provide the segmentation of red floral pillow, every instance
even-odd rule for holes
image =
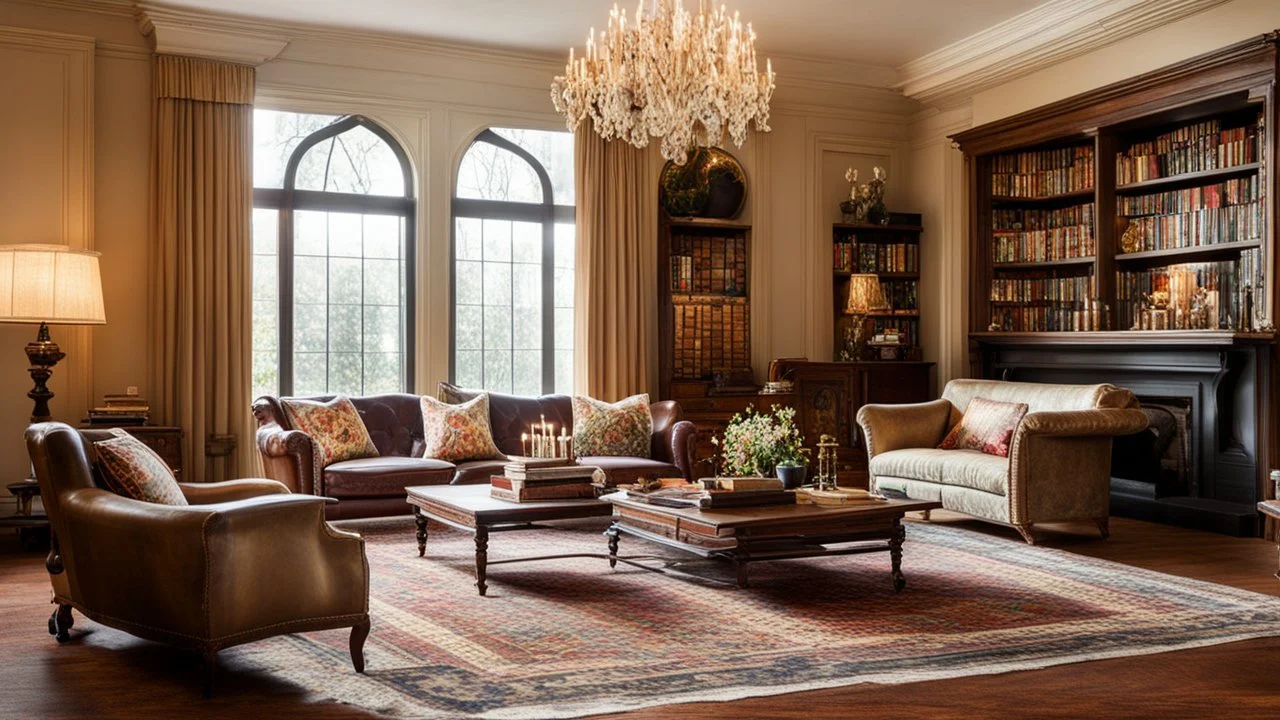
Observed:
[[[320,448],[324,467],[346,460],[375,457],[379,454],[356,408],[348,397],[339,396],[326,403],[300,399],[284,399],[281,404],[292,428],[310,436]]]
[[[938,448],[945,449],[963,449],[978,450],[986,454],[1004,457],[1008,456],[1013,433],[1028,409],[1027,403],[1011,403],[994,401],[975,397],[969,404],[961,420],[948,434]]]

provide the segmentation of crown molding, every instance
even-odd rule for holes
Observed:
[[[68,10],[120,17],[131,18],[136,15],[135,0],[9,0],[9,1],[43,8]]]
[[[252,28],[213,27],[206,23],[194,22],[188,17],[159,8],[140,6],[140,12],[137,18],[140,31],[152,41],[154,51],[159,54],[196,56],[252,65],[259,65],[277,57],[289,42],[288,38],[272,32],[265,32]]]
[[[957,100],[1135,35],[1207,10],[1231,0],[1053,0],[899,67],[900,81],[894,86],[907,96],[926,104],[942,107],[956,107]]]

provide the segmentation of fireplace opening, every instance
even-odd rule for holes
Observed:
[[[1192,444],[1193,400],[1188,397],[1139,396],[1142,410],[1147,416],[1148,428],[1140,433],[1114,439],[1112,458],[1112,492],[1150,499],[1194,495]]]

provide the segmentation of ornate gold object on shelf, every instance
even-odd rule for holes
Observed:
[[[834,437],[828,434],[822,434],[818,445],[818,464],[814,482],[815,487],[819,490],[834,490],[837,486],[837,450],[839,446]]]

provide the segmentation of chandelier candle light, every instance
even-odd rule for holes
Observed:
[[[738,148],[745,142],[748,125],[754,121],[757,131],[768,132],[769,104],[776,83],[770,60],[763,74],[758,72],[754,29],[722,5],[713,10],[700,0],[696,18],[684,9],[682,0],[649,0],[652,9],[645,11],[646,0],[640,0],[632,21],[615,4],[606,30],[598,35],[592,27],[581,58],[571,48],[564,75],[555,77],[550,90],[555,110],[565,116],[568,129],[575,132],[582,121],[591,120],[596,132],[606,140],[621,139],[640,149],[648,145],[651,137],[661,138],[661,156],[682,166],[692,145],[713,146],[727,133]]]

